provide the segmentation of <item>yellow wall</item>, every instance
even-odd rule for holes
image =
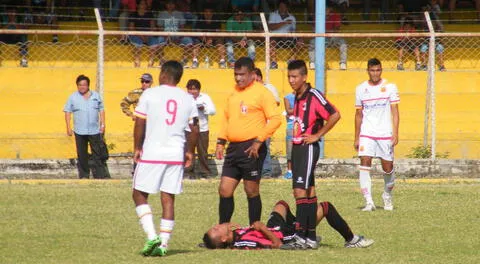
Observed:
[[[85,74],[91,77],[92,87],[95,87],[95,69],[1,68],[0,73],[0,104],[3,110],[0,114],[0,158],[66,158],[75,157],[74,139],[66,136],[64,120],[63,106],[70,94],[76,90],[75,79],[78,74]],[[449,152],[451,158],[480,158],[479,115],[480,103],[479,73],[465,72],[442,72],[436,74],[437,106],[437,152]],[[336,105],[342,115],[342,121],[327,135],[326,148],[326,156],[330,158],[350,158],[354,156],[353,145],[354,90],[356,85],[367,77],[365,71],[327,71],[327,98]],[[425,106],[426,72],[385,72],[384,77],[398,84],[401,96],[400,111],[401,115],[400,134],[400,143],[396,150],[396,157],[405,157],[412,147],[422,142]],[[128,91],[139,86],[138,77],[144,72],[149,72],[158,77],[159,69],[107,69],[105,73],[105,98],[107,122],[107,141],[116,145],[114,153],[128,152],[132,150],[132,121],[124,116],[119,107],[119,102]],[[202,90],[210,95],[216,104],[219,113],[223,108],[223,99],[233,85],[233,70],[223,70],[187,69],[180,85],[184,86],[189,78],[198,78],[203,86]],[[291,91],[284,70],[276,70],[271,72],[271,81],[278,89],[282,96]],[[273,137],[272,153],[284,153],[284,124]],[[211,118],[211,138],[213,143],[220,120],[218,115]],[[310,72],[309,81],[313,82],[314,73]]]

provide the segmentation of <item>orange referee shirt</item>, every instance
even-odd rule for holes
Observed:
[[[260,83],[254,81],[249,86],[242,90],[237,88],[228,96],[224,114],[223,122],[219,133],[218,138],[225,139],[231,142],[241,142],[256,138],[262,142],[271,137],[276,130],[281,124],[281,112],[271,92]]]

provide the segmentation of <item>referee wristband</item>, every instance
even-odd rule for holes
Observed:
[[[226,145],[227,141],[226,139],[218,138],[217,140],[217,144],[222,145]]]

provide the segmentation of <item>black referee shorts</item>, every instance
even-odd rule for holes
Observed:
[[[319,158],[319,154],[320,150],[318,142],[311,144],[306,145],[300,144],[293,144],[292,149],[292,180],[293,188],[306,189],[310,187],[315,186],[314,175],[316,164]]]
[[[267,153],[265,143],[262,144],[258,152],[259,156],[258,158],[248,157],[248,154],[244,152],[252,145],[255,139],[245,141],[241,142],[232,142],[228,145],[224,162],[222,170],[222,176],[224,176],[236,179],[240,181],[241,179],[248,180],[257,180],[261,178],[262,167]]]

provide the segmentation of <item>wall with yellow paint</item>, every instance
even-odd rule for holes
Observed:
[[[2,68],[0,72],[0,104],[3,110],[0,114],[0,158],[68,158],[75,157],[74,139],[66,136],[63,107],[69,95],[76,90],[75,79],[78,74],[85,74],[91,78],[93,88],[96,82],[94,69]],[[436,93],[437,152],[449,152],[449,158],[480,158],[480,138],[479,134],[480,114],[480,99],[479,72],[437,72],[436,77]],[[326,138],[326,158],[350,158],[356,155],[353,149],[354,99],[354,91],[356,85],[367,78],[366,71],[327,71],[327,97],[341,111],[342,119]],[[401,97],[400,143],[396,149],[396,157],[404,157],[410,153],[410,149],[423,141],[424,120],[427,77],[426,72],[384,72],[384,77],[398,85]],[[139,76],[144,72],[149,72],[158,77],[159,69],[107,69],[105,73],[105,98],[107,125],[106,134],[107,142],[115,144],[114,154],[132,151],[132,121],[121,113],[119,102],[130,90],[139,86]],[[217,107],[218,115],[211,118],[211,150],[213,150],[225,96],[232,88],[234,84],[232,70],[186,69],[180,85],[184,86],[189,79],[196,78],[202,82],[202,91],[210,95]],[[271,74],[271,81],[278,89],[282,97],[291,91],[284,70],[273,70]],[[285,125],[283,124],[274,136],[272,146],[272,153],[284,154]],[[314,73],[310,71],[309,80],[313,83]]]

